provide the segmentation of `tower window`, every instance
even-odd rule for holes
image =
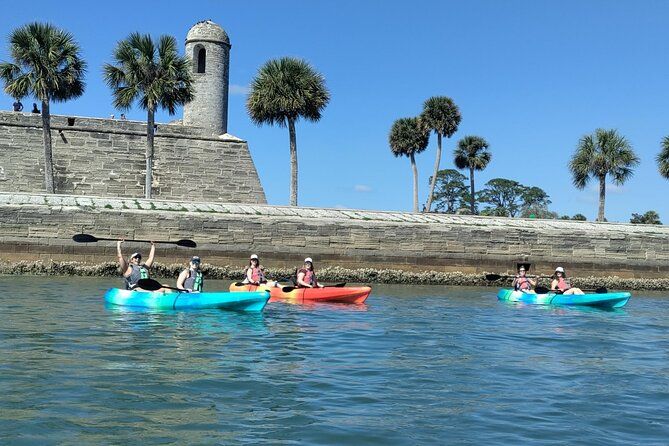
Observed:
[[[205,73],[206,65],[206,49],[202,47],[198,48],[200,49],[196,49],[196,55],[197,53],[196,62],[196,72],[199,73]]]

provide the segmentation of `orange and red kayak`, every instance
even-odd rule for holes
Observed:
[[[350,303],[361,304],[366,300],[371,291],[371,287],[366,286],[358,287],[336,287],[314,288],[274,287],[263,285],[255,285],[234,283],[230,285],[229,290],[233,292],[238,291],[261,291],[265,290],[270,291],[271,296],[269,302],[284,301],[295,303],[334,302]]]

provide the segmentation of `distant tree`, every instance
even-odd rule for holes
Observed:
[[[172,36],[164,35],[160,37],[156,45],[150,35],[134,32],[126,40],[119,41],[113,53],[114,64],[105,64],[103,68],[104,79],[112,91],[114,108],[127,111],[136,101],[142,109],[147,111],[147,133],[145,157],[146,164],[145,187],[145,198],[150,199],[152,192],[152,173],[154,154],[155,120],[155,112],[160,108],[167,110],[170,115],[175,115],[177,107],[185,104],[193,100],[194,92],[192,82],[192,65],[189,59],[178,54],[176,39]]]
[[[660,173],[664,178],[669,179],[669,136],[665,136],[663,139],[661,144],[662,148],[661,152],[658,155],[656,159]]]
[[[460,112],[457,106],[451,98],[443,96],[436,96],[430,98],[425,101],[422,113],[420,117],[421,121],[429,130],[437,132],[437,150],[435,164],[433,174],[431,177],[430,186],[426,208],[427,212],[430,212],[435,190],[436,180],[438,180],[438,174],[442,150],[442,136],[449,138],[457,131],[461,118]]]
[[[395,121],[390,131],[389,138],[389,143],[392,153],[397,157],[402,156],[406,156],[410,158],[413,174],[413,211],[418,213],[418,173],[415,161],[415,154],[425,150],[429,141],[429,132],[420,122],[419,118],[403,118]]]
[[[298,203],[298,165],[295,124],[301,118],[314,122],[321,120],[321,114],[330,100],[330,93],[326,86],[324,77],[318,72],[306,61],[290,57],[284,57],[277,59],[269,60],[260,69],[251,83],[250,91],[246,105],[248,113],[252,121],[257,125],[267,124],[282,127],[288,127],[290,142],[291,177],[290,192],[290,204],[296,207]]]
[[[578,213],[572,217],[572,220],[579,221],[587,221],[587,219],[585,215]]]
[[[561,220],[571,220],[571,217],[568,215],[562,215],[558,218]]]
[[[458,169],[469,169],[470,189],[470,211],[476,214],[476,197],[474,175],[475,170],[484,170],[490,162],[492,156],[488,149],[489,146],[486,140],[477,136],[466,136],[458,142],[458,145],[454,152],[454,163]]]
[[[466,199],[467,187],[465,183],[467,177],[454,169],[446,169],[437,171],[436,185],[436,189],[432,198],[436,204],[435,209],[442,212],[453,214],[461,208]],[[433,179],[431,176],[430,183],[433,183]]]
[[[629,223],[638,224],[642,224],[661,225],[662,223],[660,220],[659,214],[655,211],[651,210],[643,214],[633,213]]]
[[[83,95],[85,85],[83,80],[86,69],[86,64],[81,57],[79,46],[71,34],[50,24],[34,22],[15,29],[9,36],[11,62],[0,63],[0,77],[4,83],[4,91],[12,97],[19,99],[31,95],[41,102],[41,112],[45,161],[45,188],[48,193],[55,193],[55,185],[53,167],[52,144],[50,124],[50,103],[55,102],[63,102]]]
[[[618,134],[616,130],[597,129],[594,134],[583,136],[580,140],[576,151],[570,161],[569,167],[573,177],[573,184],[580,189],[584,189],[592,177],[599,180],[599,204],[598,221],[605,221],[605,211],[606,180],[609,175],[615,184],[622,185],[633,175],[633,168],[639,164],[639,160],[626,138]]]
[[[525,187],[522,196],[522,207],[530,207],[534,206],[547,208],[546,207],[551,204],[551,200],[549,199],[549,195],[542,189],[538,187]]]
[[[478,201],[488,205],[487,211],[484,215],[508,216],[513,217],[517,216],[523,206],[523,200],[527,188],[516,181],[502,178],[496,178],[487,182],[484,189],[481,190],[478,195]]]
[[[557,219],[558,217],[557,213],[549,210],[546,206],[538,205],[532,205],[527,207],[523,207],[520,217],[526,218],[549,219]],[[569,219],[568,215],[566,219]]]

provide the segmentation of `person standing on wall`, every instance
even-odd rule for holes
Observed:
[[[36,103],[33,103],[33,107],[32,112],[34,114],[39,114],[40,112],[40,110],[38,108]]]
[[[121,251],[121,245],[124,241],[120,239],[117,243],[117,255],[119,264],[119,268],[124,278],[125,284],[125,289],[130,290],[134,289],[139,290],[136,283],[141,279],[145,279],[149,278],[149,268],[153,265],[155,254],[155,245],[152,241],[148,260],[144,264],[140,264],[142,257],[139,252],[133,253],[127,262]]]
[[[18,112],[24,111],[23,110],[23,105],[20,100],[21,99],[16,99],[16,100],[13,104],[13,111]]]

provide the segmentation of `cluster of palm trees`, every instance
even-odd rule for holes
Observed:
[[[429,191],[425,210],[430,213],[434,195],[434,191],[441,158],[443,137],[449,138],[456,132],[461,121],[461,115],[458,107],[451,98],[444,96],[435,96],[426,100],[423,105],[423,111],[418,117],[404,118],[399,119],[394,122],[389,133],[389,143],[391,151],[395,156],[406,156],[410,159],[413,175],[413,211],[418,213],[418,173],[415,161],[415,155],[425,150],[429,143],[429,135],[433,130],[437,135],[437,150],[434,171],[431,177]],[[454,163],[458,169],[468,169],[470,173],[470,211],[475,214],[475,190],[474,171],[485,169],[492,158],[487,141],[483,138],[478,136],[466,136],[457,143],[457,147],[454,152]]]

